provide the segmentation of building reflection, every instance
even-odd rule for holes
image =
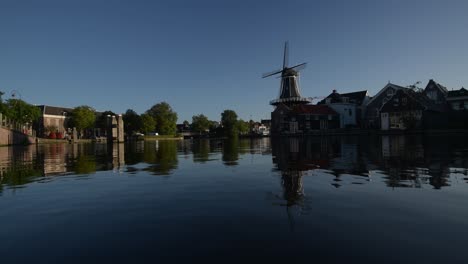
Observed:
[[[464,181],[468,180],[466,172],[468,167],[468,140],[461,135],[448,137],[443,136],[399,135],[390,136],[366,136],[320,137],[272,138],[271,146],[274,164],[277,170],[281,172],[283,185],[288,202],[294,202],[295,197],[300,198],[303,192],[301,179],[309,170],[315,174],[328,175],[332,177],[330,181],[332,185],[338,188],[348,184],[364,184],[371,180],[370,175],[378,173],[389,188],[404,187],[420,188],[426,184],[438,189],[451,185],[454,168],[458,168],[459,177]]]
[[[100,171],[112,171],[116,173],[129,173],[148,172],[154,175],[171,175],[179,165],[179,156],[197,163],[220,162],[227,166],[239,166],[243,156],[249,154],[253,165],[254,155],[272,155],[274,168],[281,174],[282,198],[288,206],[304,204],[305,194],[303,177],[307,175],[319,175],[328,178],[330,184],[338,189],[353,184],[366,184],[373,179],[393,188],[419,188],[427,186],[437,189],[448,187],[460,182],[468,182],[468,139],[462,135],[438,136],[404,135],[375,136],[311,137],[293,137],[252,139],[161,141],[134,142],[130,144],[45,144],[20,147],[0,147],[0,188],[7,186],[20,186],[43,177],[50,177],[67,174],[90,174]]]

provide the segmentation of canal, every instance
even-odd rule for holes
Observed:
[[[468,142],[467,136],[446,135],[442,136],[400,136],[276,138],[216,140],[151,141],[109,146],[105,144],[48,144],[33,146],[0,148],[0,262],[5,263],[88,263],[193,262],[200,260],[220,263],[245,261],[319,263],[466,263],[468,256]]]

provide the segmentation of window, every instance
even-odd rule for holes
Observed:
[[[348,109],[349,113],[349,116],[352,116],[352,110],[350,109]]]
[[[349,98],[347,97],[342,97],[342,102],[344,103],[348,103],[349,102]]]
[[[392,90],[391,88],[387,90],[387,96],[390,97],[394,95],[394,93],[393,88]]]
[[[326,104],[330,104],[331,102],[331,98],[326,98]]]
[[[406,98],[402,98],[402,104],[404,107],[407,103],[407,98],[405,97]]]

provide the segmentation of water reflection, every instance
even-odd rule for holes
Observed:
[[[135,173],[140,170],[149,172],[154,175],[169,175],[178,167],[178,149],[182,148],[181,142],[169,140],[170,141],[146,141],[148,142],[141,141],[126,145],[125,158],[124,162],[127,164],[127,172],[131,173]],[[144,168],[138,168],[140,163],[145,163]]]
[[[285,138],[272,139],[273,162],[284,177],[291,174],[293,179],[299,178],[307,171],[322,174],[327,174],[333,177],[331,184],[338,188],[346,184],[364,184],[369,181],[371,175],[381,175],[386,185],[393,188],[398,187],[410,187],[419,188],[425,185],[429,185],[436,189],[451,185],[452,169],[459,168],[456,172],[466,175],[468,166],[468,143],[466,138],[462,136],[410,136],[396,135],[394,136],[353,137],[319,137]],[[300,180],[293,180],[299,183],[291,186],[300,186]]]
[[[48,144],[24,147],[0,147],[0,188],[22,186],[41,177],[69,174],[92,174],[98,171],[113,171],[117,173],[131,173],[148,172],[154,175],[172,175],[177,169],[181,158],[196,163],[221,162],[225,165],[242,167],[242,160],[246,154],[254,155],[272,155],[273,165],[264,164],[258,165],[268,171],[273,167],[281,176],[283,192],[282,197],[287,206],[304,204],[305,195],[303,177],[307,175],[317,175],[328,177],[328,183],[338,189],[349,185],[366,184],[373,180],[377,179],[387,186],[393,188],[407,187],[420,188],[427,186],[438,189],[468,182],[468,139],[462,136],[433,136],[400,135],[396,136],[311,137],[214,140],[159,141],[139,142],[128,144]]]

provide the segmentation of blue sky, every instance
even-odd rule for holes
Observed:
[[[223,109],[233,109],[244,119],[269,118],[272,107],[267,103],[278,95],[279,80],[275,78],[262,79],[261,74],[281,67],[283,42],[290,40],[290,64],[308,62],[307,68],[302,71],[300,83],[303,96],[326,96],[334,89],[343,92],[366,90],[375,95],[388,81],[405,86],[422,80],[424,86],[431,77],[451,89],[468,85],[468,15],[468,1],[221,1],[0,1],[0,89],[7,99],[12,91],[17,91],[23,99],[31,103],[71,107],[87,104],[101,111],[123,112],[129,108],[141,113],[160,101],[167,101],[179,115],[179,122],[190,120],[193,115],[202,113],[214,120],[219,120]]]

